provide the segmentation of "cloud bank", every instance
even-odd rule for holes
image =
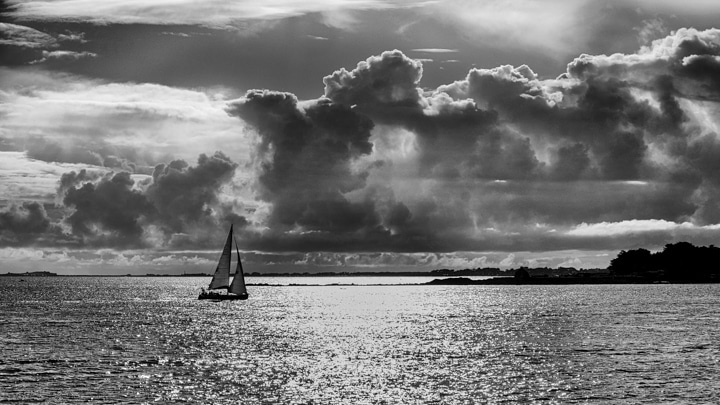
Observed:
[[[194,159],[199,149],[211,154],[214,150],[223,150],[241,158],[248,154],[247,143],[235,141],[243,124],[227,116],[222,109],[225,102],[223,90],[183,89],[144,83],[110,83],[61,73],[30,69],[0,69],[0,85],[2,89],[0,111],[4,119],[0,134],[5,150],[26,151],[29,157],[47,162],[80,163],[149,174],[155,165],[173,158]]]
[[[375,0],[317,0],[301,2],[289,0],[269,0],[262,3],[246,0],[229,2],[221,0],[209,0],[201,3],[189,0],[151,1],[140,3],[132,3],[110,0],[99,6],[94,2],[85,0],[57,0],[49,2],[28,2],[20,0],[11,0],[9,14],[16,19],[81,21],[101,24],[112,23],[137,24],[172,24],[201,25],[223,28],[242,28],[242,22],[250,20],[274,20],[311,13],[327,13],[327,23],[348,21],[350,17],[341,17],[341,13],[354,10],[385,9],[411,7],[423,4],[423,1]]]
[[[227,192],[238,165],[220,151],[210,156],[201,153],[194,166],[181,159],[156,166],[152,176],[134,175],[127,171],[113,171],[96,167],[63,173],[56,184],[56,196],[54,202],[24,201],[10,204],[0,210],[0,246],[18,247],[25,246],[45,247],[134,249],[147,248],[163,250],[188,246],[197,249],[208,247],[212,243],[210,237],[234,223],[239,235],[249,225],[245,217],[235,212],[244,212],[242,200]]]
[[[510,252],[591,251],[661,246],[681,238],[705,246],[720,237],[720,120],[720,30],[680,29],[629,54],[580,55],[555,79],[542,79],[527,65],[474,69],[454,82],[430,89],[422,87],[423,64],[395,49],[325,75],[323,97],[304,101],[287,92],[252,90],[232,101],[213,99],[207,93],[140,84],[108,84],[72,79],[38,81],[41,90],[5,93],[12,102],[4,106],[10,124],[3,134],[5,147],[37,160],[83,164],[96,173],[76,171],[59,178],[57,215],[30,203],[9,204],[2,214],[4,245],[73,243],[79,246],[188,248],[207,245],[232,222],[238,226],[243,248],[259,252],[295,255],[294,263],[342,265],[341,256],[358,265],[376,252],[398,259],[431,253],[449,256],[461,252],[504,252],[503,257],[476,254],[465,263],[520,263],[543,263],[540,256],[515,260]],[[177,149],[167,148],[167,156],[147,156],[138,147],[123,149],[118,134],[137,129],[139,142],[176,141]],[[187,153],[207,151],[206,140],[234,139],[234,149],[202,154],[195,165],[187,164]],[[195,125],[207,134],[200,138],[178,125],[166,132],[167,122]],[[578,263],[569,257],[544,263]],[[58,116],[65,127],[50,124]],[[85,119],[69,120],[79,111]],[[166,158],[183,152],[182,159]],[[20,223],[31,232],[23,235]],[[39,73],[24,79],[45,77]]]
[[[363,250],[420,251],[577,248],[597,245],[612,249],[642,242],[643,231],[609,234],[598,228],[596,234],[576,231],[579,223],[614,223],[620,228],[634,220],[694,225],[706,239],[718,222],[717,135],[719,44],[718,30],[682,29],[631,54],[582,55],[568,64],[567,71],[556,79],[542,80],[527,66],[471,70],[465,78],[433,90],[421,89],[422,64],[394,50],[367,59],[351,70],[341,69],[324,78],[325,94],[321,99],[299,103],[290,93],[254,92],[228,106],[230,112],[255,127],[261,139],[257,152],[262,159],[258,176],[264,199],[271,204],[270,219],[286,230],[261,246],[282,245],[299,250],[341,245]],[[657,244],[673,237],[669,229],[653,228],[650,242]],[[322,121],[331,116],[344,127],[321,127],[317,109],[325,111]],[[633,239],[616,238],[631,233]]]

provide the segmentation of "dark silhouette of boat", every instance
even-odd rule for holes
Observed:
[[[223,250],[216,269],[207,291],[204,288],[198,297],[199,300],[207,299],[212,300],[244,300],[249,297],[244,280],[244,274],[242,266],[237,243],[233,236],[233,227],[231,226]],[[230,273],[233,241],[235,243],[237,258],[236,270],[231,284],[230,281]],[[217,290],[226,290],[225,295]]]

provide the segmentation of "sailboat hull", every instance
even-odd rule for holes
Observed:
[[[228,300],[244,300],[248,299],[249,295],[247,294],[223,294],[212,292],[201,293],[198,297],[198,300],[213,300],[217,301]]]

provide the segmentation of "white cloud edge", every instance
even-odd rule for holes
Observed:
[[[238,22],[253,20],[275,20],[312,13],[322,13],[328,15],[356,10],[379,10],[416,7],[428,4],[425,0],[314,0],[299,2],[292,0],[270,0],[259,2],[250,0],[229,2],[222,0],[209,0],[202,2],[191,0],[160,0],[129,3],[121,0],[105,0],[101,8],[94,0],[57,0],[50,2],[27,2],[20,0],[9,0],[12,10],[8,14],[12,18],[31,20],[81,20],[100,24],[113,23],[139,23],[165,25],[185,24],[206,26],[216,28],[236,28]]]
[[[632,219],[618,222],[582,223],[565,232],[565,235],[572,236],[591,237],[615,236],[654,232],[691,231],[705,230],[710,231],[720,230],[720,224],[700,226],[694,224],[690,222],[684,222],[680,223],[664,220],[653,219],[639,220]]]

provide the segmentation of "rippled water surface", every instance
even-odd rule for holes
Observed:
[[[720,285],[435,286],[250,286],[250,300],[239,302],[196,301],[197,291],[209,281],[201,278],[36,278],[0,277],[0,402],[33,403],[249,403],[318,404],[509,403],[545,401],[555,403],[720,403]],[[368,284],[357,278],[355,284]]]

